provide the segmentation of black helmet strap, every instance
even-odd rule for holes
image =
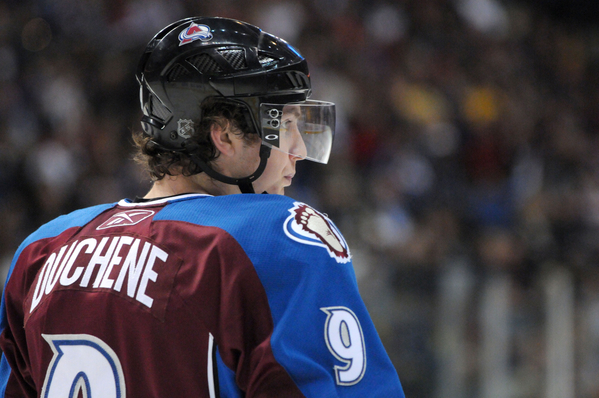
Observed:
[[[209,176],[221,182],[232,185],[237,185],[242,193],[255,193],[252,183],[263,173],[272,149],[264,145],[261,145],[260,152],[260,163],[257,169],[249,176],[241,178],[235,178],[224,175],[216,171],[194,153],[193,148],[193,143],[187,147],[191,160]]]

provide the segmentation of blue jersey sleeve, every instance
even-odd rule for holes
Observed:
[[[398,376],[382,344],[359,293],[348,246],[340,232],[328,217],[307,205],[279,195],[233,195],[218,198],[216,207],[213,200],[203,202],[206,206],[191,212],[171,207],[157,217],[179,218],[224,229],[236,239],[253,263],[267,296],[274,325],[271,341],[272,350],[276,359],[287,371],[305,397],[404,397]],[[225,396],[239,396],[232,382],[234,374],[226,370],[220,373],[221,394],[226,392]],[[180,210],[180,217],[174,214]]]

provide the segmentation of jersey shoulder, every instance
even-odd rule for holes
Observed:
[[[104,211],[115,206],[117,203],[112,203],[108,204],[103,204],[77,210],[67,214],[58,217],[48,222],[40,227],[23,241],[17,250],[10,268],[11,271],[20,254],[25,248],[33,243],[44,239],[56,237],[70,228],[81,227],[88,223]]]
[[[306,204],[282,195],[245,195],[241,194],[215,197],[207,197],[191,199],[170,204],[154,217],[154,221],[165,220],[174,220],[221,228],[234,237],[247,252],[266,251],[277,253],[300,250],[308,255],[312,252],[319,256],[323,249],[331,259],[343,264],[348,263],[351,259],[349,248],[342,234],[327,215]]]
[[[106,210],[114,207],[117,203],[112,203],[108,204],[103,204],[77,210],[67,214],[58,217],[41,226],[26,239],[23,243],[25,243],[56,236],[70,228],[77,227],[81,227],[88,223],[100,214]]]

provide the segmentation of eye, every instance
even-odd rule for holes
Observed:
[[[281,129],[289,129],[292,125],[292,120],[288,119],[281,121]]]

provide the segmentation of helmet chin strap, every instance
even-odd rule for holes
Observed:
[[[221,182],[232,185],[237,185],[240,189],[241,193],[255,193],[252,183],[261,176],[265,168],[272,149],[264,145],[261,145],[260,152],[260,164],[253,174],[242,178],[235,178],[224,175],[214,170],[194,153],[194,144],[190,144],[185,148],[189,151],[191,160],[209,176]]]

